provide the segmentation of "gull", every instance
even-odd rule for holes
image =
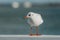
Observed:
[[[30,31],[30,35],[33,35],[32,32],[32,27],[36,27],[36,34],[33,34],[35,35],[39,35],[38,32],[38,28],[43,22],[43,20],[41,14],[39,14],[34,12],[30,12],[27,14],[28,15],[24,17],[27,18],[27,21],[30,26],[31,26]]]

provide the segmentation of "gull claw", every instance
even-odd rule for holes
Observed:
[[[30,34],[30,36],[40,36],[42,34]]]

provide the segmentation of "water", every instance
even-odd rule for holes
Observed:
[[[24,20],[24,15],[25,17],[27,13],[32,11],[33,12],[40,13],[41,14],[44,21],[44,22],[41,26],[40,24],[39,31],[40,34],[53,35],[60,35],[60,8],[55,8],[53,7],[47,8],[33,7],[29,9],[26,9],[22,7],[17,9],[14,9],[10,7],[0,7],[0,34],[17,34],[15,35],[23,34],[21,35],[25,34],[29,34],[30,33],[30,29],[29,31],[30,27],[27,23],[25,18]],[[35,28],[33,31],[35,34],[35,30],[34,32]]]

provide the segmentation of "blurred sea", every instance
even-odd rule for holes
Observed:
[[[27,23],[27,20],[23,18],[25,17],[23,16],[26,16],[28,12],[33,12],[40,13],[41,14],[44,21],[45,22],[41,25],[40,25],[39,29],[39,33],[47,35],[60,35],[60,7],[48,7],[44,8],[39,6],[38,7],[34,7],[26,9],[27,8],[22,7],[15,9],[11,7],[0,7],[0,34],[14,34],[19,35],[17,34],[21,35],[19,34],[23,35],[24,34],[29,34],[30,30],[29,31],[30,27]],[[34,27],[32,32],[36,33],[35,32],[35,29]]]

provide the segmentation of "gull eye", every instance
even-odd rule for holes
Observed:
[[[30,13],[29,16],[31,16]]]

